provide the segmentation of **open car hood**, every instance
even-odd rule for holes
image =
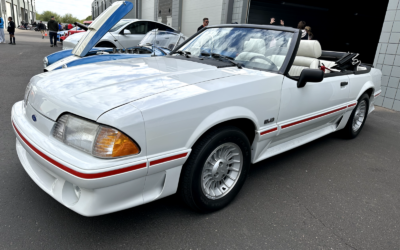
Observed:
[[[72,52],[72,54],[80,57],[84,57],[105,34],[119,21],[134,8],[132,2],[122,1],[118,1],[114,3],[98,16],[94,22],[88,27],[88,31],[84,33],[84,35],[77,44]]]

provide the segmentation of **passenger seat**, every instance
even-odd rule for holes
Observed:
[[[322,51],[321,46],[319,42],[314,40],[301,40],[300,43],[295,59],[289,73],[290,76],[300,76],[301,73],[303,69],[308,69],[306,68],[315,69],[319,69],[319,62],[318,58],[322,55]]]

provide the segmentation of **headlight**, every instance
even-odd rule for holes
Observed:
[[[127,136],[116,129],[98,124],[69,114],[65,114],[59,118],[54,128],[53,136],[57,139],[68,145],[90,154],[96,157],[103,158],[112,158],[138,154],[140,151],[139,146]]]
[[[29,95],[31,88],[31,82],[29,82],[25,90],[24,97],[24,103],[25,107],[26,107],[28,100]]]
[[[48,65],[48,61],[47,57],[44,57],[43,61],[44,65],[44,67],[45,69]]]

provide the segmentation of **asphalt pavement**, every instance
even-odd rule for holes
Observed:
[[[31,77],[43,71],[43,57],[62,48],[51,48],[48,37],[43,40],[38,32],[16,30],[16,46],[0,43],[0,239],[0,249],[113,249],[117,248],[138,249],[348,249],[400,249],[400,113],[379,108],[370,115],[359,137],[353,140],[344,140],[335,134],[329,135],[298,148],[253,165],[248,179],[236,199],[226,209],[210,214],[197,214],[184,206],[177,194],[142,206],[103,216],[88,218],[79,215],[60,204],[39,188],[26,173],[19,161],[15,149],[15,137],[10,121],[11,105],[23,98],[25,88]]]

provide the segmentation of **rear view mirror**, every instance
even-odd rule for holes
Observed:
[[[308,82],[320,82],[322,81],[324,76],[324,72],[322,70],[318,69],[305,69],[303,70],[302,70],[301,74],[297,83],[297,87],[299,88],[303,88],[306,84]]]
[[[123,35],[131,34],[131,32],[129,30],[125,29],[124,29],[123,33],[125,34]]]

